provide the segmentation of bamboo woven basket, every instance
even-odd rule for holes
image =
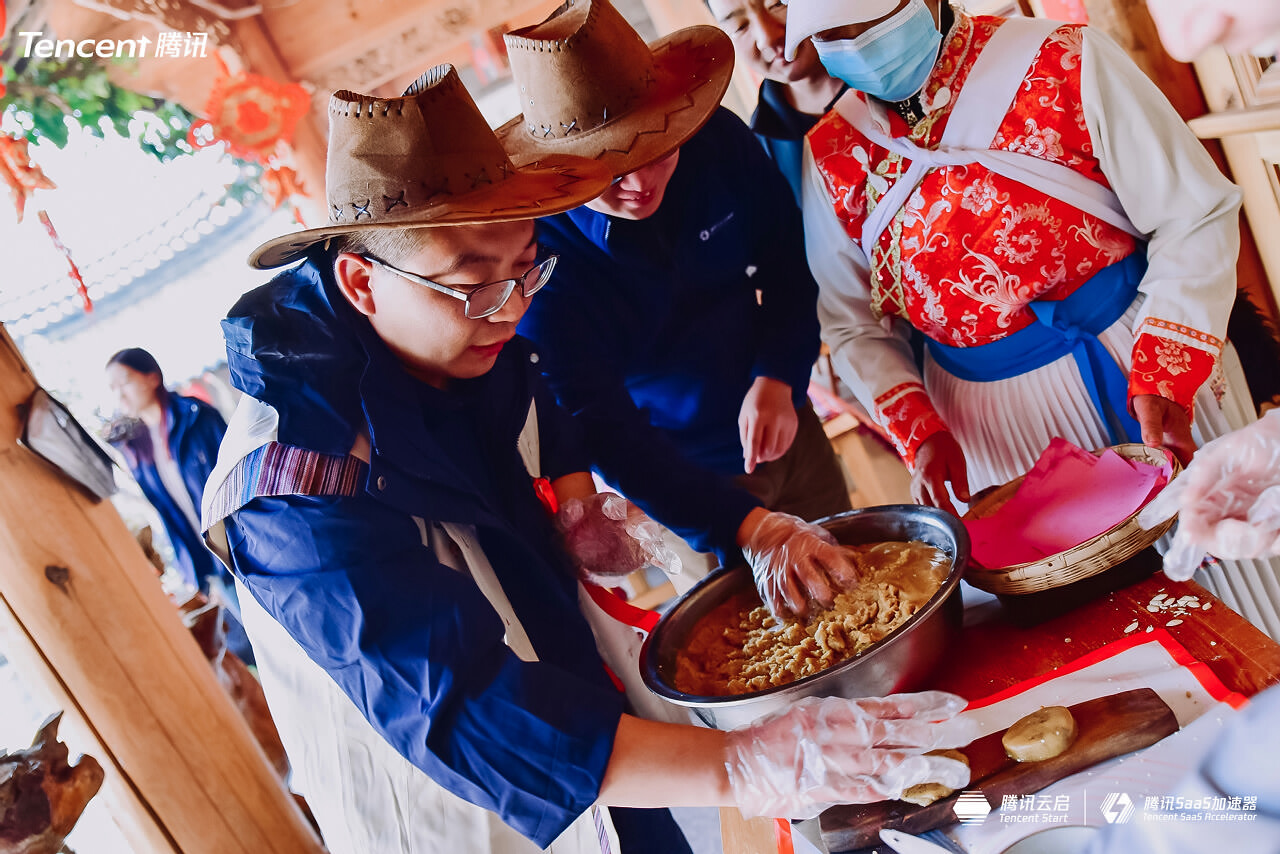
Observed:
[[[965,573],[965,579],[975,587],[996,594],[1028,594],[1057,588],[1101,573],[1132,557],[1164,535],[1174,522],[1173,518],[1151,529],[1140,527],[1135,513],[1113,528],[1069,550],[1035,561],[994,569],[977,566],[971,559]],[[993,514],[1013,496],[1024,478],[1020,477],[981,494],[965,515],[965,519],[985,518]],[[1159,465],[1166,463],[1165,452],[1132,442],[1110,448],[1124,458]],[[1172,476],[1176,477],[1183,467],[1174,458]],[[1091,452],[1100,456],[1106,448]]]

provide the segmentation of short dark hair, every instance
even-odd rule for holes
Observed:
[[[163,386],[163,373],[154,356],[145,349],[135,347],[123,349],[117,352],[108,359],[106,366],[118,364],[142,374],[158,376]]]
[[[336,259],[341,253],[350,253],[362,256],[371,256],[390,263],[399,263],[408,256],[422,249],[427,243],[431,228],[420,227],[418,228],[367,229],[338,236],[330,239],[328,247],[329,258]]]

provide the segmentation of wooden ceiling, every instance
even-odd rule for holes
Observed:
[[[219,58],[233,74],[242,70],[304,85],[312,94],[312,112],[298,125],[293,142],[296,168],[313,200],[322,198],[327,103],[330,94],[340,88],[389,97],[398,95],[425,69],[445,61],[464,68],[472,63],[473,44],[491,30],[495,34],[544,19],[563,0],[258,0],[55,0],[47,0],[49,27],[58,38],[136,38],[163,30],[210,33],[211,48],[205,58],[152,57],[112,73],[123,86],[180,102],[195,114],[201,114],[220,72]],[[702,2],[692,0],[639,0],[659,32],[711,20]]]

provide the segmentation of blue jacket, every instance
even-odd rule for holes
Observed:
[[[199,514],[204,487],[216,461],[219,445],[226,431],[226,422],[214,407],[197,399],[170,393],[166,410],[169,452],[178,465],[194,510]],[[174,550],[178,567],[188,581],[208,593],[210,577],[224,577],[229,584],[230,579],[222,565],[205,546],[199,534],[166,489],[152,460],[141,462],[132,442],[124,441],[124,454],[131,473],[158,514]]]
[[[804,137],[821,116],[801,112],[786,101],[784,84],[767,79],[761,82],[757,106],[750,120],[751,129],[789,183],[798,205],[801,199],[803,148]]]
[[[280,442],[331,454],[347,454],[358,432],[368,430],[372,447],[367,482],[356,496],[256,498],[226,520],[236,573],[259,602],[336,682],[380,733],[407,759],[460,797],[497,813],[511,826],[544,847],[595,801],[625,701],[609,681],[586,621],[578,610],[575,578],[518,453],[516,441],[536,397],[543,475],[552,478],[587,469],[571,426],[532,368],[529,342],[516,338],[504,349],[491,373],[440,391],[411,378],[316,265],[307,262],[241,298],[223,323],[234,385],[278,410]],[[523,662],[503,643],[504,625],[469,576],[440,564],[412,518],[472,525],[540,660]]]
[[[533,301],[519,329],[539,346],[544,372],[560,402],[581,420],[597,469],[611,484],[701,550],[732,551],[738,525],[758,501],[729,481],[742,472],[743,456],[737,420],[745,396],[755,378],[767,375],[790,385],[796,405],[804,404],[810,371],[818,352],[817,287],[806,265],[799,211],[784,179],[742,121],[722,107],[683,148],[659,210],[643,221],[620,220],[584,207],[539,221],[543,250],[561,255],[554,276]]]

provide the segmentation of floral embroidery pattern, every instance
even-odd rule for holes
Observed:
[[[916,452],[924,441],[936,433],[947,429],[941,418],[934,409],[922,385],[918,383],[904,383],[881,395],[875,402],[875,416],[888,433],[899,454],[909,466],[913,466]]]
[[[1168,338],[1175,337],[1192,346],[1213,351],[1215,355],[1221,350],[1223,344],[1221,340],[1210,334],[1194,328],[1153,317],[1147,317],[1142,324],[1142,331],[1147,331],[1149,327],[1152,334]]]
[[[972,163],[931,170],[868,252],[873,272],[871,303],[875,315],[898,315],[943,344],[974,347],[1006,336],[1035,321],[1027,306],[1033,299],[1066,297],[1097,271],[1127,256],[1136,246],[1130,235],[1066,204]],[[1085,125],[1072,119],[1057,105],[1079,103],[1080,29],[1060,27],[1043,45],[992,145],[1060,163],[1104,184]],[[863,222],[890,186],[904,173],[910,163],[865,139],[834,111],[823,118],[809,135],[810,146],[836,211],[850,237],[860,242]],[[961,16],[925,89],[930,96],[947,84],[956,92],[1002,19]],[[923,146],[938,146],[954,97],[910,132]]]
[[[1185,373],[1191,369],[1191,356],[1186,347],[1179,343],[1161,339],[1155,346],[1156,363],[1168,374],[1173,377]]]
[[[1008,202],[1008,195],[999,193],[989,175],[985,175],[982,179],[968,184],[964,187],[961,204],[961,208],[976,214],[988,214],[995,205],[1003,205]]]
[[[1129,389],[1130,397],[1142,394],[1156,394],[1174,401],[1191,415],[1196,393],[1214,372],[1218,359],[1218,351],[1213,352],[1156,334],[1144,332],[1137,336],[1133,347]]]
[[[876,315],[898,315],[938,342],[954,346],[977,346],[998,340],[1036,322],[1027,305],[1035,299],[1064,299],[1098,271],[1130,255],[1137,246],[1129,233],[973,163],[931,170],[867,253],[872,269],[871,302]],[[1095,156],[1080,97],[1083,28],[1065,24],[1046,38],[992,141],[992,149],[1019,152],[1063,165],[1104,186],[1109,185]],[[807,137],[835,210],[850,238],[860,242],[866,215],[908,168],[910,162],[869,142],[833,110],[817,124]],[[1162,394],[1189,409],[1194,395],[1212,371],[1221,342],[1206,333],[1149,317],[1135,334],[1130,394]],[[890,112],[891,135],[909,134],[918,145],[936,149],[973,63],[1003,19],[960,15],[925,88],[926,102],[933,103],[939,91],[947,87],[951,96],[912,129]],[[912,459],[919,443],[943,426],[922,388],[877,398],[875,411],[906,459]]]
[[[1061,144],[1062,135],[1052,127],[1039,127],[1035,118],[1027,118],[1025,125],[1025,133],[1010,140],[1003,147],[1012,152],[1026,154],[1043,159],[1061,162],[1064,157],[1064,150]]]

